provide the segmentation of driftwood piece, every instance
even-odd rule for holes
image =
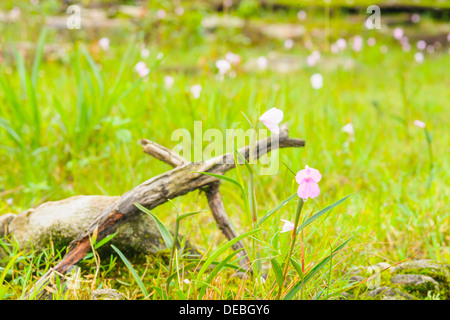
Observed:
[[[205,190],[208,203],[214,218],[223,234],[225,235],[228,240],[233,240],[237,235],[232,226],[230,219],[227,214],[219,190],[220,182],[215,182],[210,184]],[[152,141],[143,138],[140,142],[143,148],[144,152],[174,167],[181,166],[189,162],[184,158],[168,149]],[[251,269],[251,264],[247,253],[241,241],[240,241],[233,245],[234,250],[243,249],[237,255],[242,258],[239,261],[240,265],[247,270]]]
[[[63,259],[51,270],[44,275],[30,292],[28,296],[32,296],[33,290],[43,288],[54,273],[63,274],[67,272],[69,268],[84,258],[91,248],[90,239],[95,233],[98,241],[115,232],[118,227],[143,214],[134,204],[138,203],[150,210],[176,197],[184,195],[192,191],[217,184],[220,180],[212,176],[200,173],[202,172],[223,175],[228,171],[235,167],[234,156],[231,152],[203,162],[181,164],[171,158],[173,165],[180,165],[171,170],[151,178],[124,194],[114,203],[103,211],[84,232],[71,242]],[[306,144],[304,140],[289,137],[287,126],[285,125],[280,128],[280,133],[266,139],[258,140],[253,147],[247,146],[238,150],[248,162],[250,158],[250,153],[253,152],[252,159],[256,159],[277,148],[302,147]],[[216,192],[214,188],[209,190],[210,198],[209,202],[220,203],[220,194]],[[143,149],[151,153],[156,144],[146,143]],[[177,160],[184,162],[183,158]],[[221,212],[225,212],[224,207]]]

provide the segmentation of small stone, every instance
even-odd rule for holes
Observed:
[[[373,290],[367,292],[367,296],[374,298],[379,298],[382,300],[413,300],[417,299],[414,296],[404,293],[397,289],[384,286],[385,287],[380,287]]]
[[[101,289],[99,290],[95,290],[91,292],[91,300],[125,300],[125,296],[116,290],[112,289]]]

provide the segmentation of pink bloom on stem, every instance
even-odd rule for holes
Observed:
[[[416,126],[421,128],[425,128],[425,126],[426,126],[424,122],[419,120],[415,120],[414,122],[414,126],[415,124]]]
[[[146,65],[144,62],[140,61],[135,66],[135,71],[140,75],[138,76],[144,77],[149,74],[150,70]]]
[[[280,130],[279,129],[279,123],[282,121],[283,117],[283,111],[279,109],[275,108],[271,108],[262,115],[261,115],[259,119],[271,132],[275,134],[279,134]]]
[[[281,233],[288,232],[294,229],[294,224],[291,222],[287,220],[281,219],[280,220],[284,222],[284,223]]]
[[[418,23],[420,20],[421,19],[419,14],[413,14],[411,17],[411,21],[414,23]]]
[[[305,168],[297,173],[295,178],[297,183],[299,183],[299,187],[297,191],[298,196],[305,201],[309,198],[313,198],[317,197],[320,193],[320,189],[318,183],[321,179],[321,175],[319,171],[306,165]]]

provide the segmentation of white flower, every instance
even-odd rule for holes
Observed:
[[[352,123],[348,123],[348,124],[341,128],[342,131],[347,133],[352,136],[354,135],[354,128]]]
[[[317,90],[321,89],[323,86],[323,76],[319,73],[315,73],[317,74],[313,74],[310,79],[312,87]]]
[[[110,42],[109,38],[105,37],[101,38],[98,42],[100,47],[104,50],[105,50],[105,51],[109,49]]]
[[[168,90],[169,89],[173,86],[174,82],[174,78],[171,76],[168,75],[164,77],[164,80],[165,86]]]
[[[149,57],[150,55],[150,50],[144,47],[142,47],[141,52],[141,57],[144,58],[144,59]]]
[[[259,69],[264,70],[267,68],[268,62],[266,57],[262,56],[257,59],[257,62]]]
[[[414,56],[415,61],[418,63],[423,63],[424,59],[424,56],[422,52],[417,52]]]
[[[223,75],[227,73],[231,69],[231,65],[229,61],[224,59],[219,59],[221,60],[216,61],[216,66],[218,70],[220,75]]]
[[[201,95],[202,87],[200,84],[196,84],[196,85],[191,86],[191,92],[194,99],[199,99],[200,95]]]

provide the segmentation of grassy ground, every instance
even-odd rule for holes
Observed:
[[[175,22],[169,27],[160,27],[150,42],[136,30],[113,35],[104,33],[62,36],[49,29],[45,37],[46,43],[63,41],[71,44],[63,60],[35,59],[35,49],[23,58],[19,51],[6,54],[0,65],[0,213],[18,212],[46,201],[82,194],[120,195],[150,177],[168,170],[168,166],[144,156],[136,141],[145,137],[171,148],[176,144],[170,137],[175,128],[185,128],[193,132],[194,121],[203,121],[203,129],[216,128],[224,131],[239,122],[242,128],[249,128],[245,115],[257,126],[260,114],[273,107],[283,109],[292,137],[303,137],[307,143],[305,149],[280,151],[280,171],[274,176],[255,175],[256,214],[261,217],[295,192],[297,184],[281,160],[296,172],[307,164],[323,173],[320,196],[305,203],[303,216],[307,216],[352,193],[352,197],[303,231],[303,255],[299,245],[293,256],[310,271],[347,239],[355,237],[316,274],[304,289],[303,299],[331,299],[349,284],[343,272],[355,265],[368,265],[382,261],[393,264],[412,257],[449,262],[449,212],[447,207],[449,178],[448,143],[449,59],[446,47],[426,55],[423,64],[415,61],[415,42],[410,52],[404,52],[392,35],[392,29],[376,31],[358,28],[346,33],[376,38],[377,44],[370,48],[365,41],[362,52],[354,52],[349,48],[335,55],[326,50],[346,24],[346,16],[327,20],[323,14],[311,18],[310,24],[330,24],[330,39],[314,39],[314,49],[321,50],[322,58],[318,65],[286,74],[269,71],[236,69],[236,76],[218,80],[214,63],[229,51],[239,54],[244,62],[275,51],[305,59],[311,53],[300,39],[290,51],[279,41],[248,43],[237,31],[219,30],[214,38],[206,37],[197,25],[198,15],[185,12],[182,27]],[[271,270],[265,283],[254,279],[244,281],[231,277],[233,268],[224,268],[210,283],[203,296],[197,273],[191,270],[173,282],[168,297],[173,299],[224,298],[273,298],[277,297],[276,267],[271,267],[271,257],[283,263],[291,238],[278,232],[283,228],[280,219],[294,220],[296,200],[277,211],[262,227],[263,231],[245,239],[252,258]],[[115,258],[87,259],[81,265],[85,282],[62,298],[87,298],[89,289],[101,287],[117,288],[131,299],[147,296],[122,260]],[[52,247],[44,253],[20,253],[16,260],[10,259],[20,252],[12,245],[6,261],[12,261],[4,286],[9,298],[16,299],[42,274],[60,258]],[[146,257],[134,265],[151,300],[166,298],[165,283],[168,276],[168,252],[158,257]],[[225,242],[211,215],[204,212],[182,222],[180,231],[210,253]],[[243,198],[235,185],[224,181],[222,188],[225,206],[240,235],[254,229]],[[209,209],[202,194],[193,193],[153,210],[169,228],[173,229],[177,212],[188,212]],[[39,42],[40,28],[29,22],[20,32],[12,25],[2,25],[2,47],[13,43],[18,49],[23,41]],[[420,25],[404,27],[412,39],[424,30],[444,28],[441,22],[428,19],[425,14]],[[228,172],[227,176],[240,181],[247,188],[250,177],[245,168]],[[142,80],[133,70],[134,65],[142,59],[151,69],[149,76]],[[310,76],[320,72],[324,79],[323,89],[315,90],[311,87]],[[432,159],[424,130],[412,124],[417,119],[424,121],[431,135]],[[109,51],[100,50],[96,41],[103,36],[111,37]],[[190,86],[201,83],[203,89],[200,99],[191,98]],[[340,128],[352,122],[355,129],[354,140]],[[165,75],[172,75],[175,81],[171,89],[164,88]],[[151,50],[148,58],[139,57],[142,42]],[[337,62],[350,58],[353,67],[345,68]],[[299,278],[292,267],[288,278],[295,283]],[[190,264],[180,258],[176,265],[182,270]],[[281,16],[264,13],[275,22]],[[283,13],[295,20],[295,13]],[[162,60],[157,59],[158,52],[165,54]],[[186,24],[189,17],[196,21]]]

